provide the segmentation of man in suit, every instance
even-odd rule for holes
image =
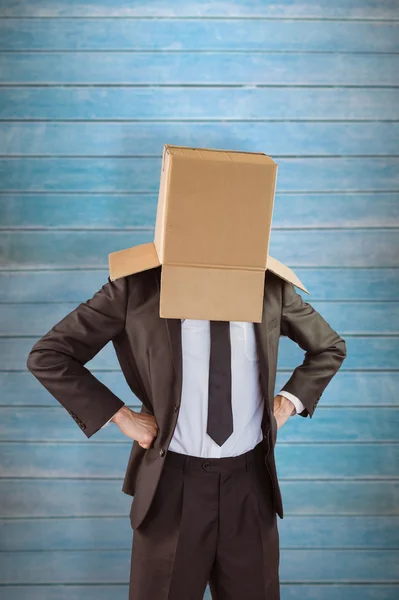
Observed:
[[[324,390],[346,357],[346,343],[310,304],[303,301],[293,284],[266,270],[262,322],[256,323],[218,322],[160,318],[159,313],[161,266],[105,283],[92,298],[82,303],[58,323],[34,345],[27,359],[27,367],[68,412],[89,439],[112,420],[133,441],[122,490],[133,497],[129,521],[134,530],[129,595],[129,600],[200,600],[209,581],[213,598],[220,600],[279,600],[279,542],[276,514],[283,519],[283,509],[274,456],[277,431],[293,413],[311,418]],[[141,412],[135,413],[84,366],[109,342],[113,343],[121,369],[131,390],[142,403]],[[281,335],[289,337],[305,351],[304,362],[296,367],[278,395],[274,396],[279,339]]]

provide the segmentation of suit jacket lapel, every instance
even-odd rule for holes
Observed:
[[[268,414],[268,418],[270,418],[271,406],[274,398],[271,395],[273,390],[269,390],[269,371],[268,348],[266,309],[266,299],[264,299],[263,311],[262,316],[262,321],[259,323],[254,323],[254,330],[259,360],[259,366],[262,390],[265,401],[265,410]]]
[[[180,403],[182,388],[182,352],[181,329],[181,319],[169,318],[160,318],[164,323],[169,341],[171,356],[176,378],[176,399],[177,403]],[[160,299],[161,277],[161,268],[159,268],[154,270],[154,274],[156,279],[159,297]]]
[[[168,335],[173,363],[176,377],[176,390],[178,403],[180,403],[182,388],[182,351],[181,328],[181,319],[164,318],[164,320]]]

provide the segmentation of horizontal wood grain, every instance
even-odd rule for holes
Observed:
[[[221,140],[226,140],[225,147],[231,150],[258,152],[264,152],[274,157],[283,156],[349,156],[353,155],[374,156],[399,155],[399,123],[386,122],[362,123],[255,122],[228,122],[174,123],[162,122],[110,123],[0,123],[0,155],[19,156],[41,155],[46,156],[99,156],[160,155],[160,140],[172,140],[175,145],[206,147],[220,147]]]
[[[145,192],[158,193],[162,151],[164,140],[159,140],[159,157],[22,157],[4,157],[0,159],[0,191],[19,192],[76,192],[91,193],[104,192]],[[341,157],[278,158],[279,172],[277,192],[371,192],[390,192],[399,190],[399,157]],[[223,137],[217,147],[221,149],[229,148],[229,140]]]
[[[57,551],[130,550],[132,539],[128,511],[121,517],[68,518],[58,519],[54,518],[0,519],[0,526],[2,533],[0,541],[0,552],[30,551],[34,552]],[[383,517],[379,516],[361,517],[335,517],[311,517],[291,516],[283,519],[279,524],[280,544],[281,551],[300,548],[307,549],[374,549],[397,549],[399,544],[399,517]]]
[[[350,407],[328,408],[319,403],[315,420],[299,418],[291,419],[277,431],[277,443],[320,443],[329,442],[394,443],[397,439],[397,432],[399,428],[399,408],[377,407]],[[0,441],[13,442],[52,442],[81,441],[81,431],[62,406],[48,407],[0,407]],[[110,424],[96,437],[104,442],[121,441],[128,441],[118,427]]]
[[[35,377],[25,368],[21,372],[4,371],[0,371],[0,384],[3,392],[0,396],[0,406],[54,406],[57,404],[55,400],[44,387],[39,384]],[[93,374],[108,387],[129,406],[133,409],[139,409],[141,403],[132,392],[128,386],[120,369],[116,371],[102,371],[92,370]],[[387,379],[382,378],[379,389],[388,393],[396,383],[397,380],[395,374],[388,374],[394,377]],[[363,385],[359,382],[359,388],[364,389],[368,386],[367,381]]]
[[[68,229],[126,229],[138,227],[154,227],[155,223],[158,196],[154,194],[87,194],[19,193],[9,194],[5,193],[0,195],[1,229],[45,229],[50,228],[55,230]],[[399,227],[399,192],[373,193],[345,193],[312,193],[304,194],[294,193],[276,193],[273,211],[272,231],[277,228],[288,228],[292,229],[309,228],[353,227],[360,228]]]
[[[161,19],[136,20],[126,19],[70,19],[66,18],[48,19],[5,19],[0,22],[0,50],[156,50],[174,51],[185,50],[216,50],[233,51],[242,50],[279,51],[394,52],[399,50],[399,26],[396,22],[322,21],[308,21],[244,19],[229,19],[227,14],[225,18],[208,20],[194,19],[187,20]]]
[[[0,268],[16,270],[37,269],[71,269],[106,268],[108,264],[108,253],[153,241],[154,233],[152,229],[139,229],[131,231],[35,231],[5,231],[0,237]],[[275,230],[270,239],[269,254],[294,269],[298,267],[355,267],[382,268],[399,266],[399,229],[320,229],[283,231]]]
[[[0,580],[5,583],[46,584],[66,582],[71,583],[124,583],[128,581],[130,561],[130,551],[100,551],[71,551],[17,552],[3,553],[0,569]],[[374,583],[379,582],[396,583],[399,558],[397,550],[285,550],[282,557],[280,575],[282,582],[308,582],[310,577],[308,566],[312,565],[311,577],[314,581],[328,583],[351,582]]]
[[[109,600],[110,596],[114,600],[126,600],[128,589],[128,584],[106,585],[89,585],[84,586],[74,585],[47,585],[23,586],[17,585],[0,587],[3,600],[82,600],[83,595],[86,600]],[[349,595],[352,600],[397,600],[399,585],[391,584],[369,584],[365,585],[347,584],[315,584],[309,583],[298,585],[281,582],[281,600],[303,600],[304,596],[309,600],[341,600]],[[203,600],[212,600],[208,586]]]
[[[328,322],[334,329],[339,329],[342,335],[386,335],[399,336],[399,302],[363,302],[359,304],[354,302],[333,302],[311,301],[308,297],[306,301],[310,302],[314,307]],[[66,315],[76,308],[75,303],[45,303],[41,304],[31,303],[23,304],[8,304],[0,305],[0,335],[11,336],[39,336],[43,334]]]
[[[102,478],[119,479],[124,476],[131,447],[131,440],[118,442],[102,442],[92,439],[88,440],[81,431],[82,442],[39,443],[35,442],[16,443],[8,442],[0,442],[1,476],[6,477],[86,478],[95,479]],[[291,479],[312,480],[331,480],[340,479],[375,480],[394,479],[398,477],[397,468],[399,457],[399,445],[390,443],[385,444],[333,443],[308,443],[294,444],[282,442],[276,445],[276,460],[279,477]]]
[[[331,381],[323,393],[323,397],[317,408],[328,407],[348,407],[355,406],[362,407],[399,406],[399,396],[397,392],[399,385],[399,372],[391,371],[345,371],[342,367]],[[33,406],[52,407],[57,406],[57,402],[37,380],[26,369],[22,371],[5,371],[3,365],[3,370],[0,370],[0,388],[2,392],[0,396],[0,406],[18,407],[25,406]],[[112,371],[102,371],[91,369],[92,373],[102,382],[106,385],[130,407],[137,409],[141,406],[141,402],[133,395],[124,378],[120,369]],[[277,373],[275,390],[276,394],[280,391],[290,375],[290,371],[279,369]]]
[[[330,121],[337,120],[391,120],[399,118],[399,89],[392,88],[298,87],[225,87],[219,84],[214,87],[126,87],[116,83],[116,87],[96,86],[84,88],[69,86],[0,87],[0,119],[45,119],[64,120],[83,119],[92,120],[167,119],[183,120],[192,119],[244,120],[257,119],[281,119]]]
[[[358,54],[306,53],[210,52],[181,52],[177,53],[157,52],[59,52],[46,53],[18,52],[0,54],[0,84],[37,84],[41,83],[56,84],[158,84],[213,85],[217,84],[306,85],[391,86],[397,85],[397,73],[399,66],[399,56],[395,54]]]
[[[0,584],[0,591],[2,596],[2,600],[82,600],[82,596],[87,600],[109,600],[110,596],[113,600],[126,600],[128,593],[128,583],[124,584],[106,585],[57,585],[15,585],[9,585]],[[207,593],[203,599],[211,600],[211,596]],[[391,600],[390,596],[384,596],[383,600]],[[380,586],[372,586],[374,590],[378,590]],[[386,589],[384,585],[383,590]],[[330,599],[335,600],[335,598]]]
[[[84,551],[18,552],[2,553],[2,559],[0,563],[0,581],[4,584],[16,584],[21,583],[35,585],[43,583],[55,583],[59,584],[63,582],[72,583],[126,583],[128,579],[130,556],[130,551],[99,551],[90,552]]]
[[[286,518],[278,521],[281,549],[281,600],[396,600],[399,595],[399,480],[398,476],[399,378],[399,146],[398,142],[399,98],[399,7],[396,0],[279,0],[275,1],[141,0],[2,0],[0,8],[0,174],[0,593],[2,600],[119,600],[127,598],[132,534],[128,515],[133,498],[121,490],[132,442],[112,424],[89,440],[57,401],[26,368],[26,358],[36,339],[108,281],[107,253],[153,240],[162,148],[164,143],[266,152],[278,161],[279,173],[269,253],[293,268],[312,294],[300,293],[347,341],[347,358],[324,392],[312,420],[294,416],[277,432],[276,461]],[[134,411],[142,405],[126,384],[111,342],[86,366]],[[292,340],[281,338],[275,394],[283,387],[305,354]]]
[[[0,270],[0,303],[43,302],[48,303],[73,302],[77,304],[88,299],[108,281],[109,268],[89,269],[78,269],[65,270],[61,268],[56,270]],[[306,300],[310,302],[321,300],[333,302],[337,301],[355,301],[359,302],[382,301],[399,301],[399,273],[398,268],[381,267],[375,268],[361,267],[357,268],[343,267],[309,267],[295,266],[295,272],[310,291],[309,296],[297,288],[296,291]]]
[[[398,8],[395,0],[336,0],[333,4],[327,0],[278,0],[270,4],[260,0],[250,0],[227,2],[223,0],[176,0],[172,3],[161,0],[153,0],[149,3],[145,0],[137,0],[133,3],[128,0],[75,0],[38,0],[34,4],[28,3],[24,0],[2,0],[0,16],[59,16],[92,16],[99,17],[108,16],[131,17],[180,17],[184,16],[195,17],[242,17],[255,16],[267,18],[285,17],[290,18],[321,18],[385,19],[398,18]]]
[[[67,517],[127,517],[132,501],[132,496],[121,492],[122,478],[113,479],[33,478],[1,478],[0,480],[0,518]],[[279,477],[284,505],[284,515],[297,517],[366,516],[399,516],[399,480],[329,480],[328,485],[328,493],[326,493],[326,482],[322,480],[289,480]]]
[[[399,369],[399,336],[353,336],[344,334],[347,347],[347,355],[340,370],[368,370],[377,371],[381,369],[386,371]],[[2,370],[9,371],[25,370],[27,356],[37,338],[12,338],[2,337],[0,341],[0,356]],[[299,346],[286,337],[280,339],[278,365],[280,369],[292,370],[304,360],[304,353]],[[112,344],[108,343],[96,356],[93,360],[87,363],[88,368],[112,370],[118,369],[118,363]]]

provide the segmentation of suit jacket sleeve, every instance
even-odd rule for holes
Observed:
[[[103,426],[125,403],[91,373],[84,365],[94,357],[104,346],[124,329],[126,315],[128,278],[121,278],[113,282],[108,278],[108,282],[87,301],[83,302],[56,324],[40,339],[35,343],[27,358],[27,368],[69,413],[84,433],[89,438]]]
[[[346,343],[339,335],[311,305],[303,300],[301,296],[296,292],[293,283],[283,281],[283,295],[281,322],[281,334],[287,336],[294,341],[306,352],[303,363],[295,368],[291,376],[282,389],[300,398],[305,408],[303,412],[299,413],[303,417],[312,416],[323,392],[330,381],[339,369],[346,356]]]

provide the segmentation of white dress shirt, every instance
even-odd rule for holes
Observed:
[[[263,400],[260,383],[259,363],[253,323],[230,321],[232,392],[233,432],[223,445],[219,446],[206,432],[207,424],[210,346],[210,322],[206,320],[198,320],[182,319],[182,359],[183,363],[181,400],[177,423],[169,447],[172,451],[199,457],[214,458],[239,455],[255,447],[262,439],[261,425],[263,413]],[[304,406],[298,398],[289,392],[282,391],[278,393],[291,400],[295,408],[291,414],[296,414],[304,410]],[[109,425],[109,420],[103,427]]]

